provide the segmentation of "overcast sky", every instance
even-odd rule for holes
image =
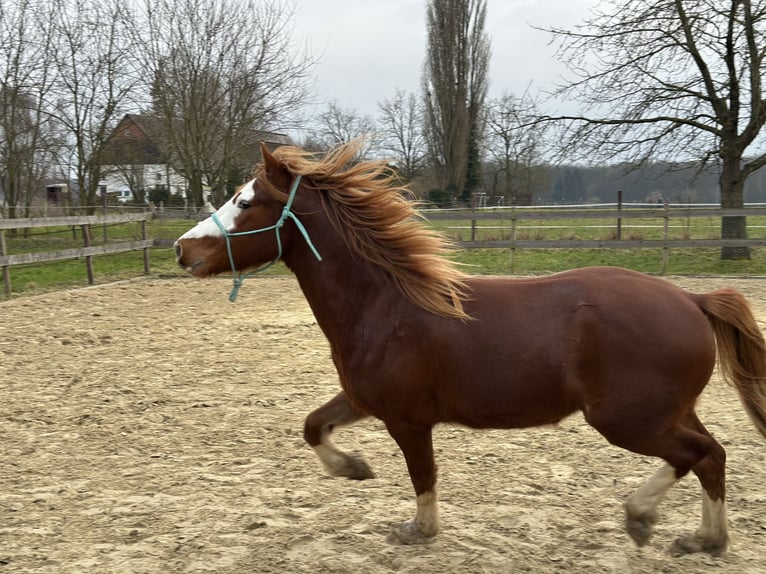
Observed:
[[[321,111],[326,103],[334,100],[344,108],[352,108],[361,114],[377,116],[377,102],[393,96],[396,89],[419,93],[422,67],[426,44],[425,12],[426,0],[295,0],[294,38],[300,45],[307,46],[319,61],[315,69],[317,109]],[[532,92],[551,87],[566,69],[554,58],[555,47],[548,44],[551,38],[547,33],[533,29],[530,25],[572,27],[586,17],[596,0],[487,0],[486,30],[491,42],[490,78],[489,95],[496,98],[506,91],[520,96],[529,86]]]

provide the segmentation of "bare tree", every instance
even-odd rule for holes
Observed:
[[[141,205],[145,204],[147,200],[148,184],[146,180],[146,165],[139,160],[133,161],[128,157],[128,162],[123,164],[117,164],[113,166],[114,174],[128,189],[133,203]]]
[[[37,190],[41,188],[41,182],[51,156],[49,123],[44,114],[43,104],[51,84],[51,72],[48,58],[50,37],[48,26],[50,22],[41,15],[44,3],[31,0],[22,0],[17,3],[0,3],[0,183],[9,218],[17,217],[20,208],[29,208]]]
[[[145,4],[146,26],[144,61],[151,71],[153,79],[152,94],[153,112],[163,118],[174,168],[189,180],[192,204],[202,206],[204,186],[212,189],[215,203],[222,202],[226,181],[257,163],[260,132],[276,126],[289,127],[290,116],[304,104],[308,97],[307,82],[313,60],[296,52],[290,29],[291,7],[277,0],[147,0]]]
[[[311,147],[322,150],[357,139],[363,140],[363,144],[355,159],[361,159],[370,155],[378,147],[378,135],[374,120],[369,116],[360,114],[356,109],[343,107],[336,101],[330,101],[318,116],[313,126],[309,131],[309,140]]]
[[[532,125],[540,115],[537,104],[528,93],[519,98],[505,92],[500,98],[489,100],[486,109],[486,129],[485,148],[493,160],[490,167],[494,168],[495,179],[501,178],[500,194],[512,204],[531,205],[534,193],[547,181],[547,170],[543,165],[542,151],[547,124]]]
[[[97,201],[101,175],[102,155],[111,131],[140,88],[142,79],[134,68],[134,46],[131,28],[133,21],[127,5],[106,0],[52,0],[48,5],[53,37],[55,42],[52,62],[56,72],[56,82],[48,97],[48,109],[62,129],[68,152],[62,159],[74,176],[78,190],[80,205],[92,211]]]
[[[407,181],[414,179],[424,168],[427,157],[427,151],[425,137],[423,131],[423,122],[422,101],[414,94],[397,89],[393,98],[384,100],[378,103],[380,132],[380,146],[382,150],[393,155],[393,159],[402,177]]]
[[[766,163],[766,154],[758,144],[766,117],[766,102],[763,91],[766,2],[745,0],[629,0],[624,2],[607,2],[586,21],[572,30],[554,28],[549,30],[561,43],[560,54],[569,64],[575,79],[563,85],[555,95],[578,99],[594,111],[593,115],[563,116],[557,118],[570,121],[566,142],[570,157],[579,150],[592,158],[597,151],[601,159],[631,160],[637,166],[660,156],[669,159],[698,159],[704,164],[712,160],[720,162],[720,192],[722,208],[739,208],[743,206],[745,180]],[[745,217],[723,217],[721,237],[729,239],[745,238],[747,233]],[[749,249],[745,247],[724,247],[722,258],[750,258]]]
[[[471,191],[465,183],[477,169],[470,161],[478,162],[478,147],[481,136],[481,113],[487,90],[487,75],[490,53],[490,44],[484,29],[486,14],[486,0],[430,0],[427,9],[428,42],[423,79],[423,88],[425,104],[426,134],[431,161],[443,188],[458,198],[466,200]]]

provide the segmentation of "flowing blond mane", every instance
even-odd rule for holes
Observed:
[[[427,311],[446,317],[467,318],[461,302],[465,295],[465,282],[468,276],[456,268],[454,263],[444,257],[450,246],[446,238],[422,225],[414,203],[405,198],[412,193],[407,187],[402,185],[395,173],[384,161],[354,161],[361,144],[359,140],[331,149],[323,158],[299,148],[288,146],[279,147],[271,153],[291,174],[303,176],[304,185],[318,190],[331,223],[352,250],[390,277],[405,297]],[[263,165],[256,168],[256,176],[263,188],[286,202],[286,194],[270,183]]]

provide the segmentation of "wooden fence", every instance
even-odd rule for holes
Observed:
[[[478,210],[429,210],[422,212],[426,219],[434,221],[461,221],[470,232],[470,239],[456,242],[464,249],[485,248],[504,248],[510,250],[511,273],[515,271],[516,252],[520,249],[580,249],[621,249],[650,248],[662,250],[662,274],[666,270],[670,249],[683,248],[758,247],[766,246],[766,233],[761,238],[739,239],[712,239],[670,238],[670,221],[675,219],[712,218],[719,222],[722,217],[766,217],[766,206],[750,207],[742,209],[725,209],[706,207],[682,207],[666,205],[658,208],[634,207],[621,208],[613,206],[595,209],[591,206],[544,208],[490,208]],[[148,237],[147,222],[154,218],[168,218],[199,219],[200,215],[184,213],[159,213],[146,212],[46,218],[0,219],[0,264],[6,296],[11,294],[10,266],[46,262],[85,257],[89,285],[94,283],[92,257],[99,255],[137,250],[144,251],[144,272],[149,273],[149,248],[156,246],[165,247],[173,243],[169,240],[155,240]],[[80,227],[82,231],[83,247],[47,252],[26,253],[9,255],[6,247],[5,230],[61,226]],[[578,219],[614,221],[615,239],[525,239],[517,237],[519,230],[524,230],[523,222],[531,220],[549,222],[565,220],[569,223]],[[93,227],[140,221],[142,240],[105,242],[99,245],[91,245],[91,232]],[[621,235],[623,221],[637,218],[658,220],[662,231],[662,239],[623,239]],[[481,240],[478,236],[482,229],[481,222],[501,221],[509,239]]]
[[[457,241],[457,245],[464,249],[483,248],[510,248],[511,258],[511,273],[515,271],[516,250],[537,248],[552,249],[562,248],[571,249],[618,249],[653,248],[662,250],[662,275],[666,271],[670,248],[766,247],[766,237],[746,239],[676,239],[669,236],[669,224],[672,219],[713,218],[751,216],[766,216],[766,207],[751,207],[740,209],[727,209],[700,207],[672,207],[668,204],[659,208],[623,208],[609,207],[600,209],[586,208],[490,208],[468,212],[456,210],[437,210],[423,212],[426,219],[434,221],[445,220],[470,221],[470,240]],[[517,235],[523,221],[534,220],[539,221],[572,220],[576,219],[597,219],[614,221],[615,239],[519,239]],[[659,219],[662,230],[662,239],[621,239],[622,224],[625,219]],[[501,220],[506,222],[509,238],[501,240],[479,240],[476,233],[481,229],[480,222],[487,220]]]
[[[93,284],[95,280],[92,260],[93,256],[137,250],[143,250],[144,273],[149,273],[149,249],[154,245],[154,241],[148,238],[147,223],[153,216],[152,212],[140,213],[113,214],[84,216],[72,216],[48,218],[0,219],[0,265],[2,272],[5,295],[10,298],[11,289],[10,267],[23,264],[48,262],[85,257],[88,283]],[[4,231],[12,229],[26,229],[58,226],[81,227],[84,247],[45,252],[25,253],[8,255]],[[125,241],[116,241],[99,245],[91,245],[92,237],[91,229],[95,226],[103,226],[131,222],[141,222],[141,240]]]

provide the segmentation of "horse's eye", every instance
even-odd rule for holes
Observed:
[[[251,204],[249,201],[245,200],[241,200],[238,202],[238,206],[239,208],[244,210],[249,208],[250,206],[251,208]]]

